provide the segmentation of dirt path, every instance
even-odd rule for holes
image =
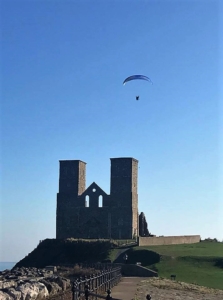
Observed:
[[[171,280],[152,277],[153,278],[149,278],[143,279],[137,284],[137,289],[134,300],[146,300],[146,295],[149,294],[152,296],[152,300],[223,300],[223,290],[212,289],[200,286]]]

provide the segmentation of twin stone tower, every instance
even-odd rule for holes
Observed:
[[[59,181],[59,192],[57,195],[56,234],[56,238],[60,239],[69,238],[77,238],[96,239],[100,238],[109,239],[132,239],[137,237],[139,233],[137,181],[138,181],[138,161],[133,158],[126,157],[124,158],[111,158],[110,195],[105,192],[94,182],[86,189],[86,163],[79,160],[64,160],[60,161]]]

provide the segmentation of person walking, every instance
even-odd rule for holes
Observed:
[[[125,264],[127,264],[128,256],[129,255],[125,254],[124,257]]]

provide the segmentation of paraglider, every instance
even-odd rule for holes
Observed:
[[[128,77],[124,80],[123,85],[124,85],[129,81],[137,79],[145,80],[150,82],[151,83],[152,83],[151,79],[148,77],[144,75],[133,75]]]
[[[151,83],[152,84],[153,84],[150,78],[144,75],[133,75],[128,77],[123,81],[123,85],[124,85],[128,82],[132,80],[138,80],[136,79],[145,80]],[[136,96],[136,100],[139,100],[139,96]]]

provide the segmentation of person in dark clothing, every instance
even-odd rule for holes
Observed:
[[[124,257],[125,264],[127,264],[128,256],[129,255],[125,254]]]

